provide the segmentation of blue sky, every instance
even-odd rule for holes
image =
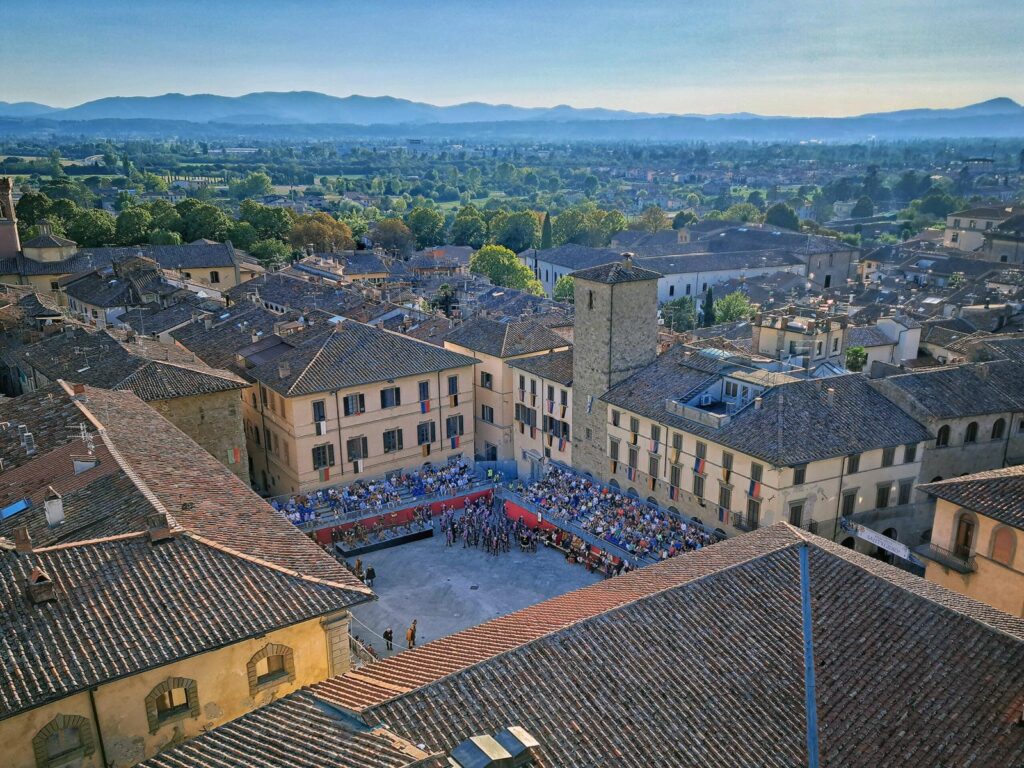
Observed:
[[[3,0],[0,28],[0,101],[33,100],[64,107],[109,95],[154,95],[167,92],[237,94],[267,90],[315,90],[336,95],[390,95],[441,104],[475,100],[537,106],[560,104],[685,113],[752,111],[764,114],[838,115],[916,106],[955,106],[1004,95],[1024,102],[1024,0],[653,0],[626,2],[566,0],[304,0],[300,2],[253,0]]]

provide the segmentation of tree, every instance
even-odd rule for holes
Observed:
[[[867,353],[864,347],[857,346],[847,348],[846,359],[846,368],[851,371],[856,372],[862,371],[867,361]]]
[[[256,230],[260,239],[286,239],[293,223],[291,217],[286,209],[264,205],[253,200],[244,200],[240,206],[240,219],[251,224]]]
[[[415,239],[418,248],[423,249],[429,247],[443,244],[445,240],[444,236],[445,220],[443,214],[436,209],[421,206],[413,209],[407,217],[407,224]]]
[[[191,242],[200,239],[208,239],[220,242],[225,240],[231,221],[225,213],[212,204],[199,202],[196,206],[188,208],[189,212],[182,215],[183,236],[186,242]]]
[[[68,229],[68,237],[83,247],[99,247],[111,244],[115,241],[116,224],[115,219],[110,213],[99,209],[85,209],[79,211],[69,224]]]
[[[152,218],[148,210],[139,206],[125,208],[118,216],[116,222],[116,241],[121,245],[133,245],[146,242],[152,226]]]
[[[531,211],[522,211],[510,214],[502,226],[496,240],[498,244],[502,245],[516,253],[526,250],[534,245],[538,236],[538,224],[536,216]]]
[[[655,205],[652,205],[645,208],[643,212],[638,216],[636,222],[639,229],[653,233],[661,230],[667,228],[668,224],[665,213],[661,208]]]
[[[707,291],[704,298],[702,306],[702,322],[704,327],[709,327],[715,324],[716,318],[712,287],[708,287]]]
[[[597,191],[599,186],[599,181],[595,175],[588,175],[583,179],[582,187],[585,195],[592,198]]]
[[[553,246],[552,233],[552,225],[550,215],[547,211],[545,213],[542,226],[540,248],[542,249],[549,249]]]
[[[487,224],[475,208],[469,211],[461,211],[454,220],[451,229],[451,241],[453,245],[468,246],[479,249],[486,241],[487,235]]]
[[[753,308],[747,296],[739,291],[735,291],[714,303],[713,312],[716,323],[725,323],[743,319],[750,319],[753,313]]]
[[[682,210],[675,215],[672,221],[672,228],[676,230],[682,229],[696,222],[698,217],[690,210]]]
[[[348,225],[336,219],[326,212],[317,212],[299,216],[295,219],[288,237],[290,244],[296,249],[301,249],[309,245],[317,252],[332,252],[350,249],[354,247],[351,230]]]
[[[563,275],[556,280],[553,292],[553,297],[555,301],[560,301],[570,303],[574,303],[574,288],[575,284],[574,279],[571,275]]]
[[[183,229],[183,221],[181,216],[173,205],[165,200],[156,200],[149,204],[149,211],[152,218],[152,225],[154,229],[165,230],[181,233]]]
[[[697,327],[697,308],[694,299],[688,295],[665,303],[662,308],[662,314],[666,327],[673,331],[679,332],[691,330]]]
[[[271,266],[286,262],[291,254],[291,249],[284,243],[276,239],[266,239],[255,242],[248,250],[249,254],[255,258],[262,264],[266,266]]]
[[[230,225],[227,237],[231,242],[233,246],[243,250],[247,250],[256,242],[260,239],[258,232],[251,223],[243,221],[235,221]]]
[[[434,309],[440,309],[447,318],[451,316],[453,306],[457,300],[456,292],[450,284],[446,283],[440,285],[437,292],[430,302],[430,306]]]
[[[870,197],[864,195],[859,198],[854,206],[851,210],[850,216],[853,218],[860,218],[869,217],[874,214],[874,203]]]
[[[543,288],[530,269],[519,261],[515,253],[501,245],[486,245],[471,256],[470,267],[472,272],[486,276],[496,285],[523,290],[539,295],[543,295]]]
[[[259,171],[249,173],[244,179],[233,181],[229,183],[229,193],[236,198],[241,199],[266,196],[271,193],[273,187],[271,177],[264,172]]]
[[[761,210],[763,210],[765,206],[765,201],[763,193],[759,190],[753,190],[748,195],[746,201]]]
[[[744,202],[731,205],[724,211],[723,218],[728,221],[747,222],[757,222],[761,221],[761,212],[757,207],[749,203]]]
[[[26,192],[19,200],[15,207],[16,215],[20,223],[26,226],[33,226],[42,219],[47,218],[51,201],[47,195],[36,192]]]
[[[153,229],[148,236],[148,243],[155,245],[180,245],[182,242],[182,236],[176,231],[164,229]]]
[[[372,239],[378,245],[388,251],[402,255],[406,255],[412,251],[415,241],[412,232],[399,218],[387,218],[377,222],[373,229]]]
[[[773,226],[796,231],[800,231],[800,223],[797,215],[793,208],[784,203],[776,203],[769,207],[765,213],[764,223]]]

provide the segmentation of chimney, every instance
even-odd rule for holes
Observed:
[[[251,343],[254,344],[258,342],[260,338],[260,337],[257,331],[253,330],[251,333]]]
[[[630,252],[625,252],[621,254],[621,259],[624,267],[632,267],[633,263],[634,254]]]
[[[38,221],[36,225],[39,235],[52,235],[52,226],[49,220],[44,218]]]
[[[62,496],[51,486],[49,486],[44,501],[45,515],[48,526],[52,528],[61,525],[65,520]]]
[[[208,330],[212,328],[213,324],[213,319],[211,315],[205,315],[203,319],[204,328]]]
[[[32,542],[26,525],[17,526],[14,531],[15,551],[19,553],[28,553],[32,552]]]
[[[763,405],[763,399],[760,395],[754,399],[755,410],[760,410]]]
[[[291,373],[290,367],[290,363],[286,361],[282,361],[278,363],[278,375],[280,379],[285,379],[289,377]]]
[[[826,390],[827,394],[827,402],[830,407],[834,405],[835,401],[835,389],[832,387],[830,387]]]
[[[73,386],[73,394],[77,396],[83,395],[85,392],[85,388],[84,384],[79,383],[75,383]]]
[[[35,567],[29,574],[27,585],[27,595],[30,601],[34,604],[39,604],[55,600],[56,596],[55,585],[49,576],[40,567]]]
[[[990,373],[988,365],[983,364],[977,367],[977,371],[978,377],[983,381],[987,381]]]
[[[163,541],[173,539],[175,535],[170,526],[166,513],[159,512],[147,516],[147,522],[148,528],[147,532],[150,542],[154,544]]]

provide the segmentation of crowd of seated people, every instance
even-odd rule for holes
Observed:
[[[661,560],[713,543],[716,539],[700,526],[632,497],[603,486],[586,477],[554,467],[545,477],[528,485],[519,484],[512,489],[544,510],[545,515],[573,523],[592,535],[632,554],[635,558]]]
[[[411,498],[436,495],[452,495],[471,484],[474,475],[470,466],[463,458],[403,474],[396,473],[381,479],[369,481],[356,481],[347,485],[319,489],[308,493],[294,495],[286,499],[275,498],[270,501],[271,505],[295,524],[299,525],[318,519],[380,511]]]

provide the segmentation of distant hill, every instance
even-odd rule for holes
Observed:
[[[49,114],[60,111],[58,109],[34,102],[17,102],[13,103],[0,101],[0,117],[34,117]]]
[[[401,136],[564,140],[688,140],[833,141],[875,139],[1002,137],[1024,137],[1024,107],[1009,98],[998,98],[958,108],[904,110],[838,118],[763,116],[744,112],[708,115],[669,115],[566,106],[535,108],[473,102],[444,107],[392,97],[347,96],[335,97],[313,91],[253,93],[236,97],[172,94],[150,97],[108,97],[61,110],[26,102],[15,104],[0,103],[0,135],[30,134],[38,131],[92,135],[126,132],[139,136],[176,135],[182,136],[323,138],[369,136]]]

